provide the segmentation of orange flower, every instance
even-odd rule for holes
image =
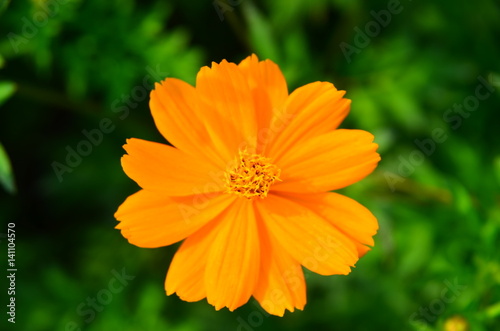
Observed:
[[[173,259],[166,278],[165,287],[168,295],[175,293],[183,300],[196,301],[206,298],[217,310],[227,306],[231,311],[246,303],[252,295],[268,313],[282,316],[285,310],[303,309],[306,302],[306,289],[302,266],[321,275],[348,274],[359,258],[368,251],[378,227],[375,217],[364,207],[352,199],[329,191],[339,189],[359,181],[374,170],[380,158],[372,134],[359,130],[336,129],[349,112],[350,100],[343,98],[345,91],[339,91],[329,82],[316,82],[305,85],[288,94],[286,81],[277,65],[269,60],[261,61],[253,54],[238,65],[224,61],[200,69],[194,87],[178,79],[167,78],[151,92],[150,108],[158,130],[175,147],[133,138],[124,146],[127,153],[122,159],[123,170],[143,189],[126,199],[114,216],[120,221],[117,227],[129,242],[140,247],[161,247],[184,240]]]

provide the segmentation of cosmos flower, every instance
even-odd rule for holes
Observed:
[[[372,172],[380,159],[373,135],[361,130],[337,129],[350,110],[350,100],[343,98],[345,91],[339,91],[329,82],[314,82],[301,87],[289,94],[286,82],[278,66],[269,60],[262,62],[253,54],[237,65],[224,61],[200,69],[194,87],[178,79],[168,78],[157,84],[151,93],[150,108],[157,128],[172,146],[133,138],[124,145],[127,154],[122,157],[122,166],[126,174],[140,186],[141,190],[127,198],[114,215],[120,222],[117,227],[129,242],[140,247],[154,248],[183,241],[170,264],[165,283],[167,295],[175,293],[184,301],[198,301],[206,298],[217,310],[226,307],[231,311],[243,305],[253,296],[268,313],[282,316],[286,310],[303,309],[306,302],[306,288],[302,266],[321,275],[348,274],[359,258],[369,250],[378,227],[376,219],[364,206],[345,196],[331,192],[357,182]]]

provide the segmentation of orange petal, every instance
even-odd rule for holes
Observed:
[[[259,61],[256,55],[253,54],[242,61],[238,66],[247,79],[253,97],[256,114],[257,127],[258,131],[257,134],[258,144],[256,153],[260,153],[271,137],[270,126],[273,115],[279,113],[283,108],[288,95],[288,90],[286,81],[279,67],[273,62],[269,60]]]
[[[218,234],[215,230],[220,223],[220,218],[208,224],[203,228],[186,239],[175,254],[168,271],[165,283],[165,288],[167,295],[172,295],[175,291],[182,300],[190,302],[198,301],[206,297],[206,288],[204,280],[208,257],[208,253]]]
[[[171,146],[133,138],[127,139],[127,143],[124,147],[128,154],[122,157],[122,166],[126,174],[143,188],[149,190],[173,196],[183,196],[203,193],[218,192],[223,190],[223,182],[220,178],[222,172],[212,164],[203,162],[196,158]]]
[[[222,164],[216,148],[212,145],[209,136],[210,126],[212,122],[208,113],[201,110],[199,106],[199,99],[194,87],[178,79],[172,78],[168,78],[160,83],[155,83],[155,89],[151,92],[150,105],[151,112],[157,127],[160,132],[168,141],[179,149],[189,154],[203,159],[207,162],[218,162]]]
[[[326,82],[315,82],[303,86],[297,89],[290,95],[286,101],[284,112],[274,119],[273,128],[274,138],[266,150],[266,154],[278,159],[290,149],[290,147],[302,142],[336,129],[347,115],[349,111],[351,101],[342,97],[346,91],[340,91],[335,88],[333,84]]]
[[[352,241],[327,221],[315,214],[305,207],[290,200],[272,194],[256,204],[259,212],[269,230],[283,248],[298,262],[308,269],[321,275],[348,274],[358,259],[356,248]]]
[[[232,160],[239,150],[246,146],[254,147],[256,143],[256,135],[257,129],[254,104],[252,96],[247,79],[236,64],[223,60],[220,64],[212,63],[212,68],[206,67],[201,68],[197,76],[196,85],[196,89],[202,102],[211,106],[218,115],[227,119],[228,123],[227,127],[223,128],[231,139],[227,139],[220,147],[225,149],[231,157],[227,160]]]
[[[372,134],[361,130],[351,130],[339,129],[297,144],[285,155],[274,163],[281,169],[281,182],[275,184],[271,187],[271,191],[282,191],[302,193],[309,192],[322,192],[339,189],[352,184],[362,179],[372,172],[376,167],[380,157],[376,150],[378,145],[372,142],[374,138]]]
[[[128,239],[130,243],[142,247],[158,247],[170,245],[187,237],[218,216],[235,199],[231,195],[223,194],[212,197],[201,195],[174,198],[153,192],[142,190],[126,198],[124,203],[120,206],[115,214],[116,219],[121,222],[115,227],[120,229],[124,237]]]
[[[227,214],[223,215],[224,218],[217,230],[218,233],[209,252],[205,277],[205,282],[207,290],[207,299],[210,304],[214,305],[217,310],[227,306],[232,311],[248,301],[254,290],[259,275],[260,255],[260,247],[253,204],[251,200],[239,198],[233,207],[228,209]]]
[[[263,308],[270,314],[279,316],[283,316],[286,309],[293,312],[295,308],[302,310],[306,302],[306,286],[301,265],[291,257],[268,231],[263,223],[259,230],[261,245],[261,255],[260,276],[255,290],[253,295]]]
[[[288,96],[288,90],[286,81],[279,67],[275,63],[270,60],[259,61],[258,57],[254,54],[240,62],[238,66],[247,79],[250,89],[262,88],[266,91],[273,106],[273,108],[279,108],[283,106]]]
[[[373,236],[377,233],[378,227],[377,219],[368,209],[356,201],[343,195],[336,193],[319,193],[317,194],[290,194],[282,195],[307,208],[316,214],[328,221],[339,230],[354,241],[357,247],[359,256],[364,255],[370,248],[364,245],[374,246]]]

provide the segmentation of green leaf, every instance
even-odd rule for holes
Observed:
[[[2,105],[15,91],[16,87],[14,83],[7,81],[1,81],[0,84],[0,105]]]
[[[11,164],[8,156],[4,149],[2,144],[0,142],[0,183],[10,194],[14,194],[16,192],[16,188],[13,175],[12,170]]]

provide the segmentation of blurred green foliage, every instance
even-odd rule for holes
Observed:
[[[12,193],[16,191],[13,176],[12,169],[9,158],[2,144],[0,142],[0,184],[4,187],[7,192]],[[0,81],[0,107],[15,91],[15,84],[11,82],[7,81]],[[4,61],[0,55],[0,69],[3,67]]]
[[[383,10],[390,10],[396,1],[299,0],[133,1],[34,0],[30,1],[0,1],[0,100],[0,140],[11,160],[18,191],[14,196],[2,190],[0,203],[3,234],[9,222],[16,222],[17,267],[17,317],[15,330],[343,330],[444,330],[444,322],[455,315],[462,316],[474,331],[500,330],[500,139],[499,130],[500,72],[500,12],[495,1],[401,1],[387,24],[376,23],[367,28]],[[308,302],[304,311],[286,314],[284,318],[266,316],[253,301],[233,313],[215,310],[204,301],[190,304],[164,295],[163,280],[176,246],[151,250],[133,247],[115,229],[114,210],[137,186],[123,174],[119,162],[125,138],[134,137],[163,142],[149,114],[145,78],[149,74],[156,82],[170,75],[193,83],[198,68],[223,58],[236,63],[253,52],[280,64],[291,89],[316,80],[331,81],[353,101],[350,115],[342,126],[374,132],[383,159],[378,169],[365,180],[341,191],[366,205],[381,222],[374,249],[365,256],[349,276],[322,277],[307,272]],[[87,156],[71,160],[75,164],[57,175],[53,163],[67,164],[68,149],[74,149],[104,118],[112,125]],[[89,308],[88,298],[99,296],[123,267],[132,279],[99,308]],[[474,107],[467,104],[480,84],[488,95]],[[347,57],[342,43],[357,48]],[[0,167],[0,178],[5,186],[5,167]],[[6,155],[0,154],[0,164],[5,164]],[[452,111],[462,104],[462,113]]]

